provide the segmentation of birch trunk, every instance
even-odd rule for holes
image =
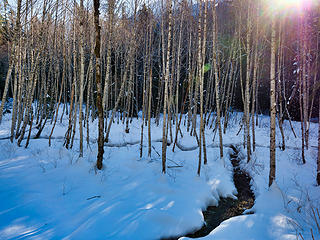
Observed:
[[[244,110],[245,117],[245,121],[246,125],[245,129],[246,139],[247,157],[247,161],[248,163],[251,159],[251,147],[250,126],[250,87],[251,69],[251,65],[250,61],[251,57],[251,31],[252,33],[251,21],[250,4],[248,4],[248,10],[247,31],[247,36],[246,55],[247,53],[246,60],[246,76],[245,97],[245,112]]]
[[[273,16],[272,21],[271,45],[271,53],[270,74],[270,162],[269,183],[269,187],[271,186],[275,179],[276,175],[275,176],[276,170],[276,161],[275,156],[276,158],[275,152],[276,154],[275,143],[275,135],[276,135],[275,131],[276,109],[276,98],[275,100],[276,91],[275,87],[276,83],[275,84],[276,71],[275,67],[276,61],[276,21],[275,16]]]
[[[162,171],[165,175],[166,171],[166,160],[167,140],[167,125],[166,121],[167,115],[168,90],[169,74],[170,52],[171,54],[170,48],[171,50],[171,39],[172,17],[171,0],[167,0],[169,15],[168,39],[167,50],[166,60],[165,67],[165,75],[164,82],[165,80],[164,93],[163,116],[162,146]]]
[[[79,145],[80,143],[79,150],[80,150],[79,157],[83,157],[83,112],[82,114],[83,104],[84,85],[85,67],[84,44],[84,23],[85,19],[84,14],[83,0],[80,0],[80,77],[79,98],[79,128],[80,138]],[[60,97],[58,98],[61,98],[61,94]],[[60,99],[59,102],[60,104]]]
[[[216,13],[215,0],[214,0],[213,9],[213,17],[214,21],[213,30],[213,64],[214,68],[215,84],[215,98],[216,102],[217,116],[216,121],[218,125],[219,136],[220,156],[221,160],[223,157],[223,144],[222,131],[220,115],[220,95],[219,84],[218,67],[217,60],[218,62],[217,55],[217,50],[216,43],[217,35],[216,31],[217,25]]]

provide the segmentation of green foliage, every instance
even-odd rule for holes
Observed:
[[[204,65],[203,68],[204,73],[208,72],[211,68],[211,65],[212,64],[208,63]]]

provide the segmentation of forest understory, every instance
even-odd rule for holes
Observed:
[[[320,238],[320,59],[320,2],[316,0],[182,0],[136,1],[112,0],[2,0],[0,7],[0,239],[186,239],[197,236],[202,239],[283,240],[315,240]]]

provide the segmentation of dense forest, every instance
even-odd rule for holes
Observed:
[[[159,123],[160,112],[164,115],[163,130],[165,143],[169,132],[171,141],[176,141],[183,114],[187,114],[188,131],[196,137],[200,147],[203,141],[201,132],[206,128],[218,128],[219,140],[222,144],[222,131],[226,131],[229,112],[237,109],[244,111],[243,130],[246,140],[249,162],[251,149],[255,146],[254,131],[255,114],[271,114],[278,122],[282,134],[281,126],[284,119],[301,120],[302,136],[302,149],[308,148],[309,121],[317,116],[319,59],[319,8],[306,5],[303,12],[290,13],[296,9],[275,9],[279,3],[269,4],[264,1],[252,1],[148,2],[136,1],[129,3],[114,0],[102,3],[96,14],[102,13],[96,20],[90,2],[62,1],[26,1],[18,0],[15,11],[7,2],[3,2],[1,20],[1,53],[2,100],[0,112],[0,120],[8,97],[13,99],[11,139],[15,137],[20,145],[30,120],[34,118],[39,129],[38,138],[47,120],[57,122],[59,106],[63,104],[63,113],[69,114],[69,124],[66,133],[65,147],[72,147],[74,133],[79,123],[81,150],[83,146],[83,125],[89,127],[89,117],[98,118],[104,133],[101,137],[107,142],[110,129],[116,116],[126,123],[126,132],[129,133],[130,119],[142,111],[142,121],[149,122],[152,116]],[[196,133],[196,114],[200,114],[201,133]],[[275,108],[270,109],[270,96]],[[32,106],[33,101],[37,102],[35,110]],[[285,148],[285,136],[281,147]],[[178,125],[173,132],[172,125]]]
[[[1,94],[0,121],[6,116],[10,116],[11,125],[7,139],[13,143],[27,148],[33,139],[46,138],[50,147],[56,126],[65,119],[63,145],[67,149],[78,148],[80,158],[85,155],[84,148],[92,143],[92,137],[98,147],[96,169],[101,170],[107,163],[103,162],[110,140],[111,128],[122,123],[126,135],[132,134],[132,122],[139,121],[139,151],[137,158],[147,151],[149,158],[155,149],[152,142],[153,126],[160,126],[162,130],[161,143],[161,152],[157,153],[161,159],[162,173],[166,174],[168,165],[167,152],[175,150],[180,140],[188,134],[196,140],[198,149],[197,174],[201,175],[201,167],[208,162],[208,145],[213,142],[218,144],[220,158],[224,159],[224,137],[235,122],[230,120],[235,112],[242,112],[237,135],[245,152],[246,163],[250,162],[257,147],[256,130],[259,125],[259,116],[270,115],[268,145],[270,155],[269,188],[276,178],[276,151],[286,151],[288,137],[283,125],[287,121],[289,131],[299,142],[299,153],[302,164],[306,163],[305,152],[312,148],[317,148],[317,174],[313,177],[320,186],[320,126],[317,146],[310,145],[311,123],[320,123],[320,6],[319,1],[307,0],[198,0],[165,1],[137,0],[131,1],[109,0],[18,0],[14,2],[3,0],[0,4],[0,89]],[[93,125],[98,128],[98,136],[90,136]],[[42,130],[50,126],[50,134],[44,135]],[[207,139],[206,132],[214,133],[213,139]]]

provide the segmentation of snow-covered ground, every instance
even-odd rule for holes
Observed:
[[[110,143],[122,147],[105,147],[103,171],[96,171],[94,167],[97,153],[97,147],[95,141],[97,134],[97,122],[90,123],[90,148],[84,143],[84,158],[79,158],[79,149],[78,133],[72,150],[68,150],[63,147],[63,139],[68,123],[66,117],[62,123],[57,122],[51,147],[48,146],[48,138],[32,139],[28,148],[18,147],[7,139],[0,142],[0,239],[156,239],[184,234],[202,226],[203,222],[202,210],[209,204],[217,204],[220,197],[233,197],[237,194],[232,178],[232,166],[229,160],[229,147],[224,148],[224,160],[219,160],[218,135],[212,143],[214,133],[210,129],[206,130],[208,165],[202,166],[200,178],[196,175],[198,164],[198,149],[190,151],[182,151],[178,148],[172,153],[172,144],[167,151],[167,175],[161,174],[161,147],[162,125],[152,125],[152,158],[147,158],[147,127],[144,132],[144,156],[140,158],[140,144],[132,144],[140,141],[141,120],[134,119],[130,126],[130,134],[125,134],[125,125],[114,123],[111,129]],[[311,124],[310,137],[310,146],[306,153],[306,165],[301,165],[300,139],[294,137],[287,121],[285,127],[287,149],[283,151],[277,150],[277,183],[268,189],[269,157],[269,118],[261,115],[257,132],[257,148],[250,163],[246,164],[245,151],[242,146],[243,137],[241,133],[237,136],[241,114],[236,112],[232,117],[229,128],[224,136],[224,143],[237,145],[243,158],[242,165],[253,177],[252,185],[256,196],[254,214],[235,217],[225,221],[209,235],[206,239],[296,239],[297,233],[302,233],[305,239],[310,239],[310,227],[314,228],[314,235],[320,236],[312,219],[312,207],[320,207],[320,189],[315,183],[317,147],[317,124]],[[196,141],[182,125],[183,138],[179,140],[180,144],[186,147],[196,146]],[[0,138],[8,137],[11,124],[9,115],[5,115],[0,127]],[[41,136],[49,136],[52,127],[49,122]],[[294,123],[295,130],[300,137],[299,123]],[[281,144],[281,136],[277,133],[277,143]],[[128,145],[122,143],[133,143]]]

